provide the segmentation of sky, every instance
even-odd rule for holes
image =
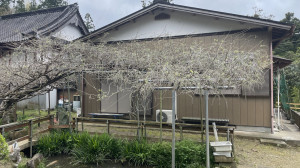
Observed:
[[[262,9],[265,16],[267,16],[271,14],[275,16],[271,19],[279,21],[285,17],[285,13],[289,12],[293,12],[297,18],[300,18],[300,0],[173,0],[173,3],[181,5],[199,8],[218,11],[230,13],[243,15],[252,16],[255,12],[254,8]],[[81,14],[83,18],[86,13],[90,13],[94,22],[96,29],[97,29],[117,20],[130,14],[142,8],[141,0],[66,0],[71,4],[77,2],[79,5],[79,9]]]

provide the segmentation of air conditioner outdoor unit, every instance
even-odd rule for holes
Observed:
[[[172,110],[162,110],[162,122],[172,123]],[[160,110],[156,110],[156,122],[160,122]]]

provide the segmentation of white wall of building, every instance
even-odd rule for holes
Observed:
[[[198,15],[193,15],[189,13],[179,12],[178,11],[172,12],[168,10],[158,10],[154,14],[150,13],[137,19],[136,20],[121,26],[116,29],[110,31],[107,37],[107,41],[111,41],[128,40],[137,39],[152,38],[161,37],[176,36],[198,34],[210,33],[239,30],[259,27],[251,24],[242,23],[235,21],[228,20],[222,19],[218,19],[213,17]],[[156,15],[161,13],[165,13],[170,15],[170,19],[158,20],[154,19]]]
[[[78,27],[77,27],[73,24],[69,24],[53,35],[53,37],[55,37],[69,41],[75,40],[76,39],[82,36],[83,35],[79,29]]]
[[[54,109],[56,107],[58,99],[57,101],[57,89],[53,89],[55,90],[50,91],[50,109]],[[46,109],[48,109],[49,105],[49,96],[48,98],[49,94],[47,92],[46,94]]]

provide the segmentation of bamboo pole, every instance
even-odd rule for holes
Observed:
[[[206,117],[205,115],[206,119],[205,118],[206,122],[206,168],[210,168],[210,163],[209,148],[209,126],[208,111],[208,91],[205,91],[205,109]]]
[[[38,107],[39,117],[41,117],[40,108],[40,99],[38,94]],[[40,123],[38,123],[38,127],[40,127]]]
[[[48,92],[48,115],[50,115],[50,89]]]
[[[162,90],[160,90],[160,142],[162,142],[162,98],[163,98],[162,94]]]
[[[173,90],[172,93],[172,168],[175,168],[175,128],[176,130],[175,125],[175,116],[177,109],[177,103],[176,90]]]
[[[69,101],[68,99],[68,105],[69,119],[70,132],[72,132],[71,119],[72,119],[71,116],[71,108],[70,104],[71,106],[70,102],[71,98],[70,100],[70,91],[69,78],[67,84],[68,82],[68,97]]]

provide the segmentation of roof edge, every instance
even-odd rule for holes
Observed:
[[[285,30],[290,30],[292,25],[284,23],[277,21],[263,19],[240,15],[222,12],[204,9],[198,8],[179,5],[174,4],[156,3],[145,8],[141,9],[122,18],[102,27],[94,31],[87,35],[80,38],[83,41],[87,40],[93,37],[103,33],[107,31],[137,18],[155,9],[159,8],[163,8],[171,10],[175,10],[185,12],[204,15],[213,17],[217,17],[231,20],[244,22],[261,25],[264,26],[268,26],[277,28]]]

